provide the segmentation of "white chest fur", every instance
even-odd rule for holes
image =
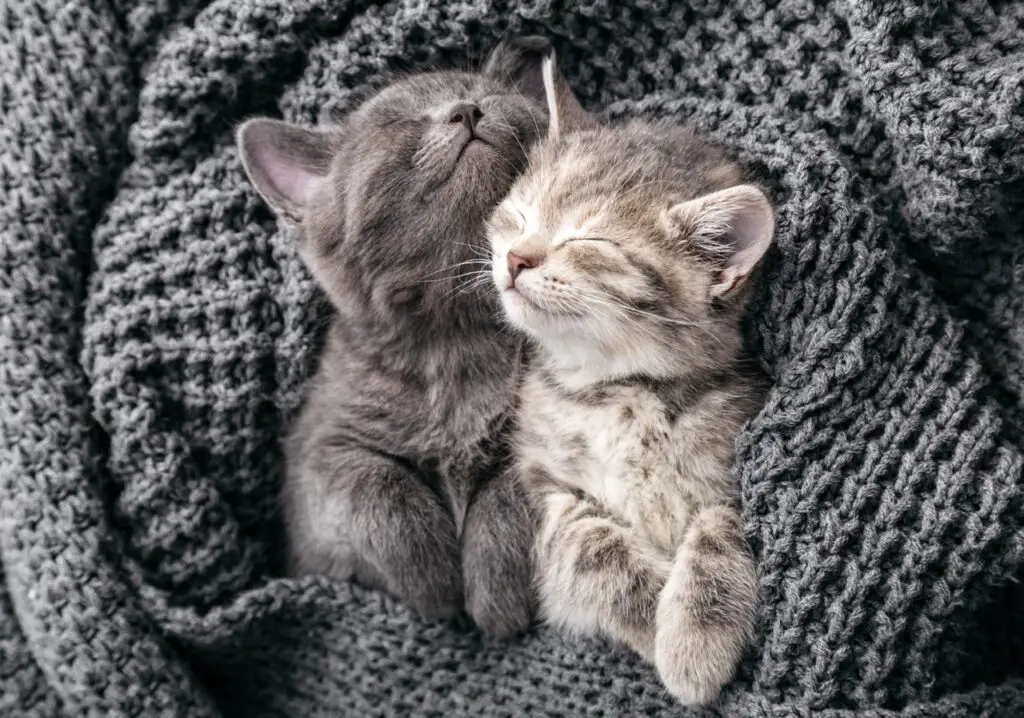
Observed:
[[[656,391],[644,385],[617,385],[588,392],[570,393],[561,390],[539,372],[530,372],[523,387],[517,447],[522,466],[538,466],[559,485],[586,493],[668,555],[674,553],[694,512],[703,505],[728,500],[735,492],[731,479],[733,422],[729,422],[728,395],[722,392],[706,392],[684,407],[672,406]]]

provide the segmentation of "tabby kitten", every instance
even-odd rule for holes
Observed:
[[[453,617],[465,609],[485,633],[501,636],[527,627],[534,611],[530,551],[535,526],[517,482],[501,471],[508,424],[521,375],[521,341],[499,331],[497,300],[488,289],[465,282],[465,275],[486,252],[485,220],[526,163],[526,151],[547,124],[540,65],[547,43],[533,37],[498,45],[479,74],[444,72],[415,75],[384,89],[332,128],[312,129],[262,117],[241,126],[237,140],[244,168],[257,190],[285,224],[297,231],[301,254],[334,307],[325,348],[285,444],[286,468],[283,498],[289,574],[324,574],[388,591],[429,618]]]
[[[735,436],[764,400],[761,381],[742,362],[740,323],[749,278],[774,238],[774,212],[768,200],[717,147],[675,124],[638,122],[607,128],[586,115],[548,57],[543,68],[549,111],[549,135],[531,153],[529,166],[489,221],[494,277],[508,321],[531,336],[538,352],[524,380],[514,443],[521,477],[542,517],[535,546],[542,617],[554,624],[577,633],[598,633],[627,644],[656,667],[669,691],[686,704],[711,703],[734,673],[751,633],[757,594],[755,566],[742,529],[737,486],[731,476]]]

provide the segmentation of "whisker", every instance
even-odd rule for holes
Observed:
[[[485,258],[490,261],[492,253],[489,249],[468,243],[455,241],[451,243],[460,246],[466,247],[473,251],[477,256]]]
[[[492,281],[490,271],[480,271],[468,273],[459,278],[464,278],[469,281],[458,283],[442,296],[444,300],[467,293]]]
[[[422,280],[421,284],[438,284],[448,282],[457,282],[471,278],[476,276],[476,271],[471,273],[468,273],[432,279],[426,279]],[[486,276],[490,277],[490,272],[486,272]]]
[[[532,108],[528,108],[528,113],[535,129],[536,137],[539,140],[544,138],[545,133],[541,131],[540,125],[539,125],[536,113],[534,112]]]
[[[532,108],[528,108],[528,112],[534,125],[534,130],[535,128],[537,138],[541,138],[542,134],[535,114]],[[506,73],[506,80],[510,86],[514,87],[515,83],[510,73]]]
[[[506,164],[509,169],[512,173],[512,177],[519,175],[520,169],[516,165],[507,158],[499,154],[495,156]]]
[[[423,275],[426,277],[431,277],[463,266],[472,265],[476,265],[480,266],[485,265],[489,265],[491,261],[481,258],[477,258],[464,261],[449,265]]]
[[[595,296],[589,296],[586,300],[610,310],[624,319],[629,318],[631,308],[618,302],[612,301],[608,299]],[[632,331],[638,331],[649,340],[656,343],[661,343],[664,339],[656,334],[654,330],[641,324],[632,324]],[[596,323],[596,327],[610,336],[612,333],[608,327],[602,323]]]
[[[523,145],[514,129],[507,119],[503,112],[499,109],[497,112],[497,120],[507,129],[508,129],[512,137],[523,153],[524,157],[528,155],[526,148]]]
[[[600,296],[596,295],[589,295],[593,300],[604,301],[609,305],[617,307],[618,309],[631,315],[653,320],[663,324],[679,326],[695,329],[702,332],[717,342],[721,346],[725,345],[716,334],[702,323],[666,317],[632,307],[604,293]]]
[[[712,331],[701,323],[666,317],[632,307],[607,294],[576,288],[575,299],[579,302],[604,307],[624,319],[633,317],[651,320],[663,324],[681,326],[702,332],[722,346],[724,345],[719,337]],[[633,330],[640,332],[646,337],[656,343],[664,343],[665,339],[654,332],[654,330],[641,324],[633,324]],[[595,325],[598,333],[605,332],[605,326],[599,323]],[[573,309],[576,316],[580,315],[578,303]],[[563,311],[567,306],[562,303]]]

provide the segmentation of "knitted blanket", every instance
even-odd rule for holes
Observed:
[[[1024,434],[1024,4],[1018,1],[752,0],[733,2],[498,0],[0,0],[0,678],[1,716],[749,716],[1022,716],[1024,701]],[[345,110],[394,73],[477,63],[505,32],[552,36],[573,86],[587,106],[609,116],[672,116],[728,141],[771,189],[779,206],[779,233],[746,332],[773,384],[767,404],[740,437],[735,478],[742,484],[746,529],[759,562],[761,601],[756,640],[737,678],[714,709],[688,711],[672,704],[650,668],[599,640],[570,640],[542,627],[510,642],[489,642],[462,626],[425,622],[383,595],[323,579],[278,579],[281,438],[315,361],[325,308],[295,248],[245,182],[231,136],[240,120],[261,113],[314,124],[324,111]]]

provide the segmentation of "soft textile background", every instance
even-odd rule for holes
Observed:
[[[673,707],[650,669],[599,642],[567,642],[543,630],[509,644],[488,643],[453,626],[424,624],[395,602],[346,585],[269,579],[276,542],[275,491],[281,476],[279,438],[299,400],[323,317],[307,272],[244,180],[231,139],[234,125],[264,112],[312,124],[327,110],[350,108],[367,85],[425,66],[477,63],[501,33],[540,32],[555,38],[569,77],[587,104],[615,116],[676,116],[731,142],[772,188],[780,205],[778,245],[749,330],[775,385],[767,405],[741,439],[736,477],[743,485],[747,531],[760,559],[763,602],[757,643],[719,710],[728,716],[1024,716],[1024,596],[1013,586],[1024,570],[1024,118],[1024,3],[748,0],[740,2],[408,0],[383,4],[334,0],[0,0],[0,655],[0,716],[343,716],[698,715]]]

